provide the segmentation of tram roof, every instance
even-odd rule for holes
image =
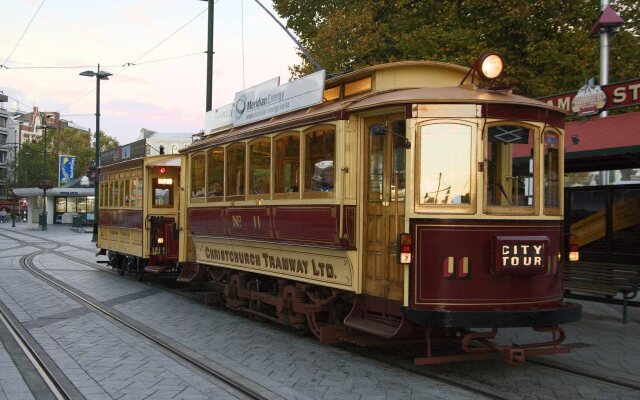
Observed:
[[[181,151],[188,152],[212,145],[224,144],[266,134],[280,132],[320,123],[347,119],[350,113],[382,107],[397,106],[405,106],[415,104],[490,104],[513,105],[538,108],[563,114],[567,113],[563,110],[549,105],[543,102],[503,91],[481,89],[469,84],[456,86],[463,78],[469,68],[447,63],[428,61],[403,61],[372,66],[330,78],[326,82],[326,87],[331,87],[369,76],[375,76],[372,90],[347,97],[324,102],[309,108],[274,117],[270,119],[243,126],[209,134]]]

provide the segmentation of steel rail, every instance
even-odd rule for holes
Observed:
[[[33,261],[35,257],[44,253],[53,253],[64,256],[66,258],[76,258],[46,249],[42,249],[41,251],[24,256],[19,260],[22,267],[41,279],[53,286],[58,288],[70,296],[89,306],[91,308],[135,332],[141,336],[159,346],[163,349],[192,365],[238,392],[246,396],[251,399],[260,400],[267,400],[272,398],[264,395],[240,382],[211,366],[201,361],[194,358],[163,340],[146,331],[143,326],[137,326],[131,323],[96,300],[85,294],[48,275],[35,266]],[[268,388],[263,390],[267,392]]]
[[[72,399],[63,386],[56,378],[24,336],[20,332],[11,320],[9,316],[5,314],[3,307],[0,307],[0,321],[6,328],[36,371],[49,389],[54,397],[59,400],[63,400]]]
[[[612,375],[605,375],[593,372],[583,368],[571,366],[554,360],[544,359],[537,357],[532,357],[527,359],[528,362],[546,368],[561,371],[582,377],[588,378],[599,381],[640,391],[640,383],[626,378]]]

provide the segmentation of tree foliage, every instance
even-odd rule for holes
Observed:
[[[462,65],[471,65],[476,57],[488,50],[496,51],[505,58],[506,74],[503,83],[514,87],[517,92],[533,97],[577,89],[587,77],[599,75],[599,40],[588,37],[588,32],[600,13],[599,0],[455,0],[450,1],[432,0],[274,0],[274,8],[287,22],[288,27],[297,33],[302,43],[328,72],[337,73],[380,63],[404,60],[431,60],[449,62]],[[611,39],[610,52],[610,82],[635,78],[640,57],[640,6],[636,0],[617,0],[611,4],[626,21],[620,32]],[[296,77],[311,72],[314,67],[304,58],[301,63],[290,68]]]
[[[89,133],[76,129],[68,128],[61,131],[49,130],[46,136],[46,141],[44,136],[34,143],[23,143],[20,147],[17,160],[18,166],[18,187],[36,187],[40,181],[45,178],[45,143],[46,145],[46,177],[57,185],[58,169],[58,155],[69,155],[76,156],[75,167],[75,178],[80,177],[85,174],[89,166],[95,160],[95,147],[92,147]],[[105,134],[101,130],[100,147],[102,152],[119,146],[117,140]]]

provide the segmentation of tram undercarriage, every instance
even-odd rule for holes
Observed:
[[[205,300],[206,304],[221,305],[235,311],[239,311],[258,318],[275,322],[302,331],[309,331],[323,344],[347,343],[361,347],[392,347],[410,342],[419,353],[413,355],[415,365],[427,365],[495,358],[500,358],[512,365],[523,364],[527,356],[566,353],[571,349],[562,345],[566,334],[557,324],[532,328],[537,332],[547,333],[551,336],[549,340],[520,344],[502,344],[497,341],[498,327],[476,330],[446,326],[423,326],[395,313],[386,314],[373,306],[369,311],[358,299],[362,297],[348,292],[269,276],[219,267],[185,264],[177,281],[190,282],[202,280],[207,282]],[[356,328],[347,322],[355,314],[367,317],[372,324],[388,325],[388,332],[395,332],[394,336],[376,335]],[[401,310],[401,306],[390,308]]]

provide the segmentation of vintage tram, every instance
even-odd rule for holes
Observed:
[[[146,157],[146,142],[142,140],[103,154],[99,178],[99,210],[97,244],[103,254],[107,252],[110,265],[122,274],[128,271],[142,278],[145,268],[151,273],[178,271],[179,252],[179,240],[177,228],[180,210],[180,199],[181,165],[183,157],[179,155],[162,155]]]
[[[523,362],[526,355],[566,352],[561,324],[580,319],[580,306],[562,302],[562,250],[563,111],[505,90],[483,89],[483,61],[502,62],[496,55],[487,55],[470,69],[439,62],[399,62],[369,67],[325,80],[322,103],[254,122],[209,132],[182,152],[182,179],[174,193],[185,198],[161,219],[173,223],[164,236],[175,231],[179,240],[180,281],[206,280],[214,296],[230,308],[299,328],[307,328],[324,343],[340,341],[369,345],[420,338],[426,341],[426,356],[415,360],[420,365],[503,355],[511,363]],[[505,346],[494,342],[498,327],[530,327],[550,333],[550,341]],[[241,96],[234,105],[235,115],[269,105],[271,97],[281,100],[277,86],[266,89],[265,101],[252,101]],[[153,250],[170,253],[149,235],[141,238],[142,254]],[[442,355],[431,345],[444,339],[456,345],[458,351]],[[166,270],[166,264],[146,258],[148,272]],[[151,177],[155,167],[144,160],[144,177]],[[112,240],[113,227],[99,237]]]

